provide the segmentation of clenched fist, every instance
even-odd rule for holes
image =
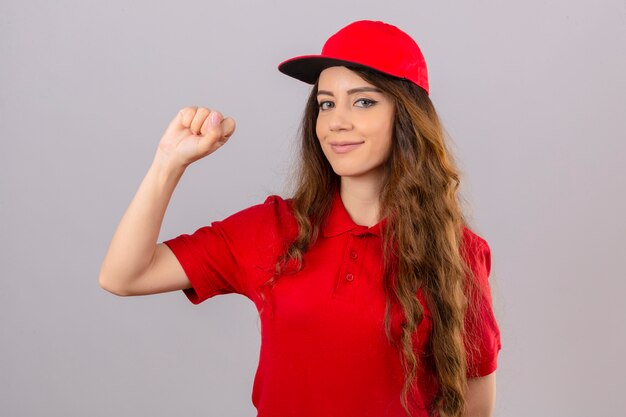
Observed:
[[[166,129],[159,144],[157,151],[164,162],[178,166],[186,167],[193,162],[210,154],[226,143],[235,130],[235,121],[231,118],[224,118],[219,112],[202,107],[185,107],[177,113]]]

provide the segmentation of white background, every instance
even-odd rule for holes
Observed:
[[[245,2],[171,1],[1,1],[0,8],[0,414],[4,416],[255,416],[250,398],[261,338],[255,306],[239,295],[218,296],[195,307],[180,292],[135,298],[118,298],[98,288],[97,275],[114,230],[146,172],[165,126],[182,106],[199,105],[217,109],[237,120],[237,132],[223,149],[191,166],[178,186],[165,218],[159,241],[185,233],[284,191],[294,148],[295,135],[309,86],[278,73],[276,64],[295,55],[319,53],[326,38],[353,20],[378,19],[397,25],[416,39],[426,57],[430,75],[431,97],[441,117],[463,173],[462,193],[470,204],[469,215],[493,250],[491,284],[503,347],[499,357],[496,417],[624,416],[625,289],[626,177],[626,4],[624,0],[464,1],[253,1]]]

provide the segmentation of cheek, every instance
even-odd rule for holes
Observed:
[[[393,112],[392,114],[390,114],[387,122],[384,128],[384,133],[387,143],[387,147],[391,149],[391,145],[393,138],[395,123],[393,116]]]
[[[394,127],[391,123],[387,130],[386,136],[387,140],[387,146],[390,150],[392,145],[394,133]]]
[[[327,154],[327,150],[325,146],[324,145],[323,139],[326,135],[325,131],[321,123],[320,124],[318,120],[315,127],[316,138],[322,151],[325,155]]]
[[[382,158],[386,160],[389,156],[391,152],[393,136],[393,128],[391,124],[386,124],[380,128],[378,136],[378,151],[380,155],[381,153]]]
[[[391,142],[393,134],[393,127],[392,123],[388,122],[384,122],[379,124],[372,129],[373,132],[376,132],[376,136],[378,140],[380,147],[384,148],[388,148],[391,146]]]
[[[315,128],[316,134],[318,138],[319,139],[323,138],[324,134],[324,130],[322,120],[321,122],[320,117],[316,118]]]

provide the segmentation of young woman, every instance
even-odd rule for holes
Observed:
[[[251,397],[260,417],[319,416],[490,416],[495,402],[495,371],[501,346],[498,326],[492,310],[489,282],[491,256],[488,243],[468,227],[457,198],[460,176],[445,143],[442,127],[430,98],[426,64],[417,43],[397,27],[378,21],[355,21],[328,38],[320,55],[302,55],[279,64],[279,71],[313,85],[301,125],[301,154],[295,194],[286,200],[274,194],[261,203],[187,234],[155,244],[171,194],[188,165],[220,148],[235,131],[235,121],[205,107],[187,107],[180,111],[168,126],[158,146],[154,161],[117,229],[103,263],[99,279],[101,287],[117,295],[140,295],[182,290],[195,305],[218,294],[239,293],[253,300],[261,317],[261,352]]]

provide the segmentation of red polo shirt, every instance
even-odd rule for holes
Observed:
[[[370,228],[355,224],[343,206],[339,193],[335,193],[331,212],[318,240],[304,256],[304,269],[298,273],[281,277],[272,292],[272,313],[267,306],[261,316],[261,352],[253,386],[252,401],[258,412],[257,417],[383,417],[406,417],[400,402],[403,374],[399,352],[389,344],[384,332],[385,299],[382,284],[382,252],[381,227],[384,221]],[[192,303],[197,304],[218,294],[238,293],[250,298],[260,310],[262,303],[257,290],[271,276],[276,258],[297,232],[297,224],[290,210],[291,200],[272,195],[264,203],[247,208],[225,219],[200,228],[191,235],[184,234],[165,242],[180,262],[192,285],[185,293]],[[463,241],[470,247],[469,261],[485,291],[488,302],[482,314],[485,325],[479,330],[481,351],[470,356],[468,376],[484,376],[496,370],[498,352],[501,347],[499,330],[492,310],[488,279],[490,268],[490,250],[486,241],[466,228]],[[431,402],[439,386],[424,357],[415,392],[417,402],[411,409],[414,416],[427,416],[425,405]],[[432,328],[432,319],[420,290],[417,295],[424,307],[425,316],[414,337],[415,349],[422,357]],[[392,335],[397,338],[400,334],[401,308],[394,305],[392,317]]]

